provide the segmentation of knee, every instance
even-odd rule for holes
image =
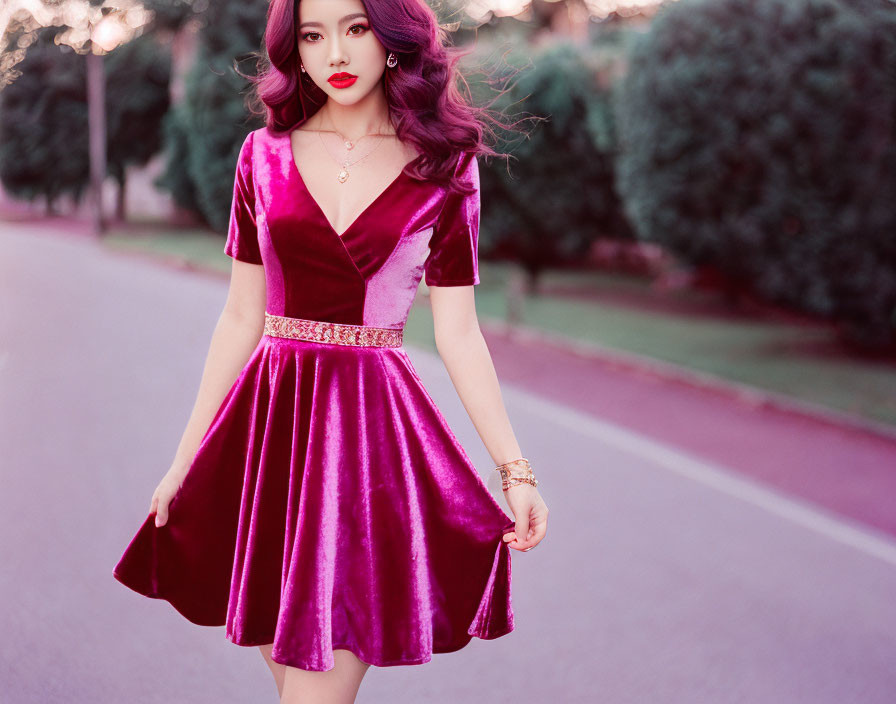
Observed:
[[[267,645],[258,646],[260,651],[266,662],[274,677],[278,692],[278,696],[282,697],[284,682],[286,666],[275,662],[272,658],[272,643]]]
[[[333,653],[337,668],[342,669],[350,669],[359,672],[366,672],[370,665],[364,662],[356,655],[352,651],[345,649],[334,649]]]
[[[362,681],[370,665],[362,661],[351,651],[336,648],[333,652],[335,666],[331,670],[322,672],[305,670],[287,666],[285,670],[284,686],[281,696],[281,704],[352,704],[355,700]]]

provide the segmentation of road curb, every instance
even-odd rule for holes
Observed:
[[[837,426],[872,434],[896,442],[896,428],[888,424],[857,416],[808,401],[792,397],[782,393],[760,388],[636,353],[589,342],[582,342],[558,333],[549,332],[519,324],[511,324],[499,319],[480,317],[480,324],[482,328],[512,340],[549,345],[584,358],[617,365],[634,371],[650,373],[660,377],[724,395],[755,408],[766,407]]]

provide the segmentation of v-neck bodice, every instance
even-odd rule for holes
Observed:
[[[262,127],[248,134],[241,148],[236,169],[232,209],[225,252],[235,259],[264,266],[267,289],[267,311],[273,314],[308,319],[400,329],[404,325],[419,284],[424,275],[427,285],[444,286],[473,285],[479,283],[477,255],[479,220],[478,164],[473,152],[461,152],[455,169],[464,182],[476,187],[470,196],[454,192],[435,182],[416,180],[407,173],[408,164],[359,214],[340,237],[307,188],[296,165],[289,131],[279,134]]]
[[[309,188],[296,163],[291,137],[286,141],[290,151],[290,158],[295,175],[305,196],[313,202],[321,217],[335,234],[341,238],[361,221],[367,214],[386,198],[390,190],[398,185],[401,180],[409,177],[406,170],[410,166],[421,160],[424,155],[419,155],[404,166],[399,174],[366,205],[352,220],[343,232],[339,233],[333,225],[333,221],[324,211],[319,202],[311,193]]]

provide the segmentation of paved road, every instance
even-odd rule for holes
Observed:
[[[536,343],[529,335],[507,334],[500,325],[483,320],[492,355],[503,379],[597,418],[619,425],[792,495],[800,497],[842,517],[896,537],[896,429],[869,428],[863,420],[844,423],[837,414],[818,408],[778,395],[609,349],[585,356],[543,341]]]
[[[539,548],[524,555],[513,552],[515,632],[492,642],[476,641],[457,653],[437,655],[427,666],[372,668],[362,686],[359,703],[570,703],[892,703],[896,698],[896,541],[712,463],[601,417],[544,399],[505,381],[504,394],[518,435],[544,480],[541,489],[552,510],[549,536]],[[226,291],[222,280],[173,270],[106,251],[82,236],[64,239],[32,225],[0,226],[0,604],[0,698],[7,703],[276,703],[275,686],[257,649],[237,647],[224,638],[223,628],[202,628],[186,621],[166,603],[138,596],[115,581],[110,571],[144,516],[153,487],[167,468],[193,401],[209,339]],[[410,348],[416,367],[476,464],[486,472],[491,465],[437,357]],[[638,381],[619,372],[616,387],[582,390],[627,405]],[[676,407],[669,388],[657,402]],[[698,412],[691,397],[681,412]]]

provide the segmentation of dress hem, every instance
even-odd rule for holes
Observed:
[[[509,559],[509,548],[502,538],[498,544],[490,573],[486,582],[478,609],[464,636],[450,644],[433,645],[429,654],[416,658],[403,658],[388,660],[368,656],[357,646],[350,643],[334,642],[331,648],[348,650],[366,664],[381,667],[424,664],[431,661],[433,655],[455,652],[465,647],[475,638],[482,640],[493,640],[508,634],[515,629],[512,611],[507,612],[507,621],[504,627],[488,630],[486,615],[491,611],[503,551],[507,550]],[[195,625],[210,627],[227,627],[226,619],[214,618],[203,619],[190,612],[175,600],[144,584],[141,588],[128,580],[117,567],[112,574],[115,579],[133,591],[149,598],[167,602],[186,619]],[[273,644],[273,636],[236,639],[233,634],[225,630],[225,640],[241,647],[254,647]],[[325,668],[315,667],[301,660],[281,661],[271,653],[273,662],[309,671],[329,671]],[[513,528],[505,527],[501,536]]]
[[[368,665],[379,667],[406,666],[425,664],[432,661],[434,655],[456,652],[467,646],[475,637],[484,640],[492,640],[508,634],[514,630],[514,625],[512,621],[507,628],[484,637],[469,635],[465,638],[450,645],[434,646],[429,655],[416,658],[406,658],[387,660],[367,656],[359,647],[351,643],[333,642],[332,650],[347,650],[353,653],[362,662]],[[276,663],[308,671],[330,671],[324,668],[315,667],[299,660],[283,661],[272,653],[270,658]],[[269,639],[254,639],[238,641],[226,634],[225,638],[228,642],[241,647],[256,647],[266,645],[273,645],[273,641]]]

